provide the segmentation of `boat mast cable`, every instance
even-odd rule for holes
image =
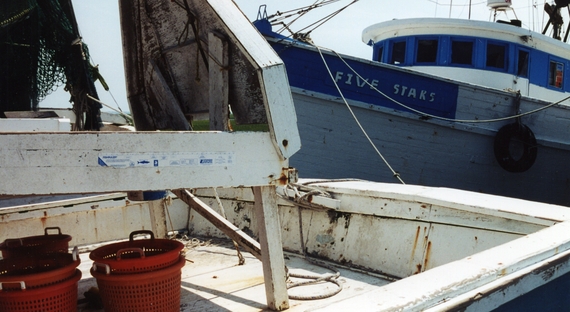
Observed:
[[[341,97],[345,105],[348,109],[353,118],[362,132],[373,148],[383,161],[390,170],[395,178],[399,180],[402,184],[406,185],[405,184],[401,177],[399,173],[394,170],[382,154],[375,145],[361,124],[348,103],[336,81],[334,78],[332,73],[325,59],[319,46],[312,44],[317,49],[324,64],[329,75]]]
[[[284,26],[276,32],[279,33],[286,29],[290,30],[292,32],[289,28],[291,24],[299,19],[299,18],[313,9],[324,5],[339,1],[340,0],[334,0],[324,1],[322,2],[313,4],[312,6],[309,6],[302,10],[298,10],[295,14],[293,14],[274,20],[270,21],[270,23],[275,24],[283,24]],[[300,33],[305,30],[310,29],[308,32],[304,33],[301,37],[307,38],[310,33],[314,30],[318,28],[343,11],[350,6],[361,0],[355,0],[336,11],[326,16],[303,28],[297,32],[292,34],[296,37]],[[299,16],[289,23],[285,24],[284,22],[276,23],[275,22],[285,19],[294,15],[299,13]],[[268,17],[268,20],[275,15]]]
[[[318,4],[318,0],[313,4],[308,6],[307,6],[282,12],[277,11],[276,13],[271,15],[266,18],[271,21],[271,19],[276,17],[278,17],[271,22],[277,22],[288,18],[295,15],[303,15],[312,10],[313,9],[326,5],[336,2],[341,1],[339,0],[323,0],[319,3]],[[281,16],[284,14],[287,14],[289,15]],[[295,12],[291,14],[289,14],[291,12]]]
[[[308,6],[288,11],[284,12],[278,12],[266,18],[273,25],[284,25],[275,32],[280,33],[288,29],[293,35],[293,31],[290,30],[291,25],[313,9],[336,2],[341,0],[321,0],[321,2],[318,0],[312,5]],[[282,21],[296,15],[299,15],[288,23]],[[289,13],[292,12],[296,12],[294,13],[283,16],[280,16],[285,13]],[[270,19],[278,16],[279,17],[272,20]]]

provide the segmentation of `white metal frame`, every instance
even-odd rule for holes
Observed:
[[[263,232],[260,236],[265,277],[269,308],[281,310],[289,307],[286,289],[282,250],[278,233],[279,223],[275,217],[277,208],[274,185],[288,183],[288,158],[301,148],[292,98],[283,62],[232,1],[216,0],[207,0],[207,5],[217,13],[231,39],[248,58],[253,65],[260,79],[270,132],[140,132],[128,133],[120,132],[12,133],[0,133],[0,195],[20,195],[90,193],[149,190],[181,189],[185,188],[254,186],[258,193]]]

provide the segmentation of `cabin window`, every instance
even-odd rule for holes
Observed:
[[[469,41],[452,41],[451,52],[451,64],[469,65],[473,65],[473,42]]]
[[[486,62],[486,66],[492,68],[501,69],[505,69],[505,63],[506,47],[507,46],[493,43],[487,43]]]
[[[517,76],[522,77],[527,77],[529,76],[528,72],[529,68],[529,52],[525,50],[519,50],[518,53],[518,60],[517,65],[518,63],[517,72]]]
[[[398,42],[394,42],[392,48],[392,53],[390,61],[391,64],[397,64],[395,65],[403,64],[405,61],[406,43],[405,41],[402,41]]]
[[[438,40],[432,39],[422,39],[417,41],[417,48],[416,63],[436,63],[437,58],[438,44]]]
[[[380,46],[378,50],[377,59],[378,62],[382,62],[383,58],[383,46]]]
[[[549,85],[555,88],[562,88],[563,78],[564,66],[562,63],[554,61],[550,61],[549,72],[549,79],[548,81]]]

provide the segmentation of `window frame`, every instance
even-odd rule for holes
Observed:
[[[450,37],[449,50],[448,58],[450,66],[461,67],[475,68],[476,62],[476,42],[474,38],[466,38]],[[469,64],[463,63],[453,62],[454,56],[454,43],[471,43],[471,60]]]
[[[439,50],[441,45],[440,44],[440,38],[435,36],[420,36],[415,38],[414,53],[414,59],[413,63],[415,64],[422,65],[434,65],[438,64],[438,60],[440,55]],[[435,41],[436,45],[435,50],[435,56],[433,61],[421,61],[421,62],[418,60],[420,47],[420,41]]]
[[[407,58],[406,57],[408,45],[406,38],[404,38],[400,40],[392,40],[390,43],[390,48],[389,59],[388,64],[395,65],[405,65],[406,63]],[[404,45],[403,50],[403,59],[400,63],[396,63],[395,58],[394,60],[395,46],[398,44],[402,44]]]
[[[547,69],[548,67],[547,78],[547,88],[560,91],[564,90],[564,86],[565,82],[564,75],[566,62],[562,59],[555,57],[551,56],[548,58],[548,62]],[[559,79],[557,74],[552,72],[552,65],[561,65],[561,71],[559,71],[560,75],[560,84],[558,87],[555,81]]]
[[[491,40],[488,40],[485,45],[485,57],[483,65],[484,65],[484,69],[488,70],[495,71],[507,72],[508,68],[509,60],[509,45],[508,43]],[[499,47],[502,47],[503,49],[502,67],[495,66],[489,65],[489,46],[492,45]]]

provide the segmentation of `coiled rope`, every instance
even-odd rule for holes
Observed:
[[[332,283],[338,286],[334,289],[322,294],[316,295],[295,295],[289,294],[288,297],[295,300],[315,300],[328,298],[333,296],[339,293],[344,288],[338,279],[340,276],[340,272],[335,268],[325,263],[316,261],[305,256],[305,260],[315,265],[323,267],[335,272],[334,274],[330,273],[325,274],[321,275],[305,274],[300,274],[289,272],[287,276],[288,278],[287,283],[288,281],[287,289],[290,289],[296,287],[312,285],[318,284],[323,282],[327,282]],[[292,277],[304,279],[309,279],[306,281],[296,282],[292,282],[288,277]]]
[[[323,262],[317,261],[308,257],[306,253],[303,231],[302,213],[303,205],[298,205],[298,211],[300,240],[301,248],[303,252],[305,260],[312,264],[325,268],[336,273],[333,274],[329,273],[321,275],[291,273],[287,269],[287,288],[290,289],[296,287],[312,285],[318,284],[324,282],[332,283],[338,286],[334,289],[319,295],[288,295],[290,299],[299,300],[317,300],[331,297],[339,293],[344,288],[338,279],[341,273],[336,268]],[[295,198],[294,201],[300,203],[304,201],[306,197],[313,195],[319,195],[328,197],[332,197],[328,193],[318,189],[305,186],[305,185],[290,184],[286,187],[293,189],[295,194]],[[306,187],[311,189],[307,194],[301,195],[298,189],[298,186]],[[308,281],[294,282],[289,279],[289,277],[308,279]]]

